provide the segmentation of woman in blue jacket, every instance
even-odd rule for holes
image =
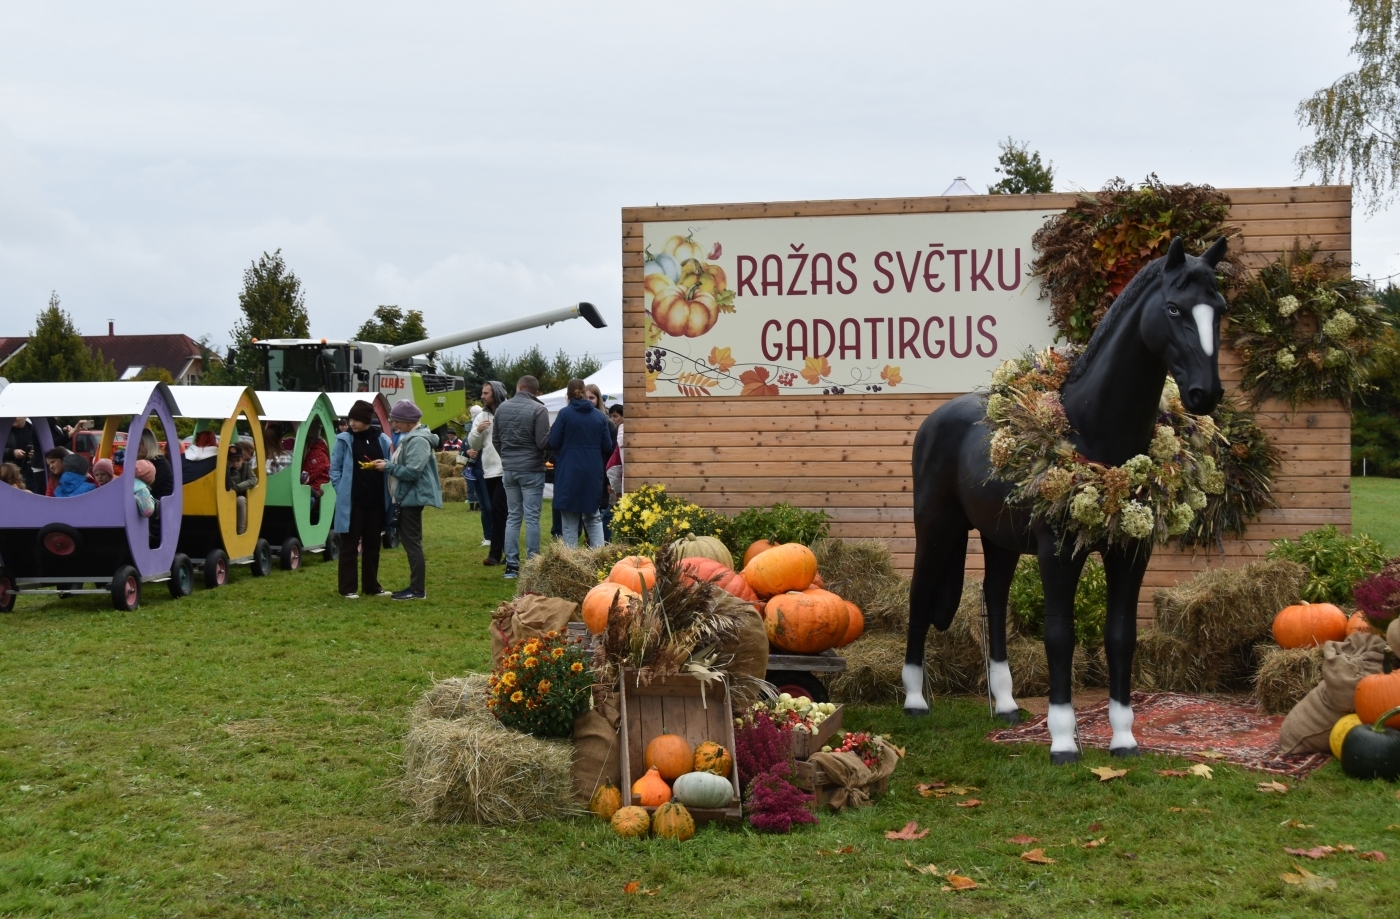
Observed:
[[[572,379],[565,392],[570,403],[558,413],[550,434],[550,446],[554,455],[554,488],[553,507],[562,513],[563,542],[571,548],[577,548],[581,519],[591,547],[602,546],[604,540],[600,507],[604,482],[603,467],[615,447],[607,418],[587,397],[585,383],[580,379]]]
[[[348,431],[337,434],[331,459],[330,475],[336,498],[332,528],[337,535],[339,547],[339,594],[348,599],[357,599],[359,546],[363,545],[363,593],[367,596],[390,596],[379,583],[378,574],[381,541],[389,500],[386,475],[373,467],[375,460],[389,460],[392,450],[390,439],[371,425],[375,417],[373,405],[361,399],[353,404],[348,414]]]

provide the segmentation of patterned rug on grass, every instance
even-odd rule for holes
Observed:
[[[1150,693],[1134,692],[1131,697],[1135,715],[1134,733],[1142,752],[1176,755],[1203,762],[1222,761],[1258,771],[1302,778],[1332,759],[1328,754],[1281,755],[1278,750],[1278,736],[1284,717],[1260,714],[1254,705],[1226,698],[1211,698],[1170,692]],[[1076,713],[1081,745],[1108,749],[1112,733],[1107,714],[1108,700]],[[1039,715],[1016,727],[992,731],[986,739],[1001,743],[1051,743],[1045,715]]]

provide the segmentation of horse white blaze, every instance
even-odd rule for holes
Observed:
[[[1075,739],[1076,720],[1072,704],[1050,704],[1048,710],[1047,723],[1051,737],[1051,753],[1073,753],[1078,751]]]
[[[1214,323],[1215,311],[1212,306],[1205,304],[1198,304],[1192,308],[1192,315],[1196,323],[1203,352],[1208,357],[1213,355],[1215,344]]]
[[[1020,709],[1014,699],[1012,677],[1008,661],[994,661],[990,662],[989,684],[995,700],[996,713],[1001,714],[1016,712]]]
[[[1108,713],[1110,725],[1113,732],[1109,749],[1136,748],[1137,744],[1132,731],[1134,719],[1134,714],[1130,705],[1125,704],[1110,700]]]
[[[924,681],[924,670],[922,665],[906,664],[902,667],[902,680],[906,693],[904,708],[910,711],[927,711],[929,707],[923,695]]]

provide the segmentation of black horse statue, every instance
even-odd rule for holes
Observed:
[[[1130,696],[1138,595],[1153,547],[1151,538],[1124,546],[1101,544],[1078,550],[1043,520],[1033,522],[1030,508],[1011,503],[1012,484],[996,478],[989,456],[990,426],[985,425],[986,394],[971,393],[938,408],[922,423],[915,439],[913,461],[916,542],[906,657],[903,669],[906,714],[927,715],[923,667],[928,626],[947,630],[960,603],[969,530],[979,531],[984,558],[990,685],[998,717],[1012,724],[1020,722],[1006,651],[1006,618],[1010,583],[1021,553],[1038,556],[1045,599],[1045,641],[1049,670],[1049,724],[1052,763],[1073,763],[1079,759],[1071,694],[1071,671],[1074,646],[1073,601],[1083,564],[1092,551],[1101,553],[1107,580],[1106,650],[1110,692],[1111,753],[1120,756],[1137,755]],[[1218,372],[1219,325],[1227,305],[1217,286],[1214,268],[1226,251],[1226,239],[1218,239],[1201,258],[1187,255],[1178,237],[1165,256],[1146,265],[1115,300],[1062,386],[1061,401],[1072,429],[1071,440],[1086,459],[1113,467],[1149,450],[1167,372],[1177,381],[1185,409],[1194,414],[1210,414],[1224,395]]]

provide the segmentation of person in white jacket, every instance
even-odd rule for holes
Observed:
[[[469,458],[481,457],[484,480],[480,484],[483,532],[490,545],[488,555],[481,564],[488,566],[502,565],[508,507],[503,481],[503,467],[498,453],[492,442],[492,430],[495,409],[507,399],[505,385],[499,381],[489,381],[483,387],[481,395],[483,410],[476,418],[468,435]]]

